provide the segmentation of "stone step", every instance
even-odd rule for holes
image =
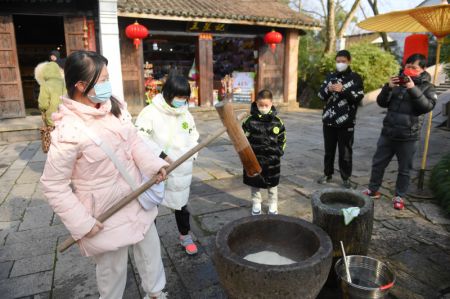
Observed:
[[[0,141],[9,143],[25,141],[32,141],[40,139],[40,134],[39,129],[42,125],[42,120],[41,116],[27,116],[22,118],[6,119],[0,121]]]

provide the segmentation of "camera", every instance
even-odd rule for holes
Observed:
[[[397,78],[398,80],[398,84],[400,85],[404,85],[410,81],[410,78],[409,77],[402,74],[403,75],[399,75]]]

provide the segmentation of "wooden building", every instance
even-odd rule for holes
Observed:
[[[22,117],[27,114],[39,114],[37,101],[38,91],[38,85],[34,78],[34,69],[38,63],[48,60],[49,51],[59,49],[63,57],[78,49],[85,49],[96,50],[95,19],[98,14],[98,4],[94,1],[85,0],[45,1],[29,1],[25,0],[19,1],[0,0],[0,119]]]
[[[299,38],[306,30],[321,29],[315,20],[292,10],[287,5],[271,0],[252,1],[248,0],[199,0],[195,1],[177,0],[170,1],[160,0],[118,0],[118,11],[124,94],[131,111],[141,109],[145,96],[143,87],[144,73],[143,66],[145,62],[152,65],[154,75],[159,78],[174,69],[188,76],[194,65],[199,76],[196,83],[198,88],[198,106],[209,106],[213,104],[214,92],[221,88],[220,80],[227,74],[236,72],[254,74],[254,92],[265,88],[272,89],[276,102],[296,102],[297,86],[298,46]],[[124,36],[125,28],[136,21],[148,28],[150,36],[144,40],[140,47],[136,50],[131,41]],[[283,39],[273,53],[263,41],[264,35],[274,29],[282,34]]]
[[[229,73],[246,75],[255,92],[263,88],[270,88],[279,102],[295,102],[297,91],[298,37],[307,30],[321,29],[316,21],[304,15],[295,12],[285,5],[273,0],[195,0],[97,0],[0,0],[0,120],[38,114],[37,100],[38,90],[33,71],[37,64],[48,59],[49,51],[58,49],[63,57],[78,49],[87,49],[100,52],[108,58],[114,93],[127,101],[131,112],[136,115],[144,106],[146,98],[144,84],[144,64],[153,65],[154,76],[163,76],[174,68],[188,76],[195,70],[194,88],[198,88],[197,106],[212,106],[216,93],[214,91],[220,89],[223,76]],[[151,33],[137,50],[125,34],[125,28],[136,21],[147,27]],[[273,30],[280,32],[284,38],[273,53],[263,41],[264,34]]]

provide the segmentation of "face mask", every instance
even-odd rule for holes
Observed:
[[[182,98],[178,98],[177,97],[173,98],[171,105],[175,108],[179,108],[185,106],[186,104],[186,99]]]
[[[271,107],[265,108],[260,108],[258,107],[259,112],[264,115],[269,113],[271,111]]]
[[[108,80],[104,82],[95,84],[94,87],[95,95],[88,95],[88,98],[94,103],[103,103],[110,99],[112,95],[112,89],[111,84]]]
[[[419,76],[421,72],[420,70],[416,70],[409,68],[405,68],[403,72],[406,75],[412,77],[417,77]]]
[[[336,63],[336,69],[338,72],[342,72],[346,70],[347,70],[348,66],[348,64],[346,63]]]

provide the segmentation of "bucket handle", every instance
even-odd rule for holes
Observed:
[[[392,282],[390,283],[380,287],[379,289],[382,291],[386,290],[392,287],[393,287],[394,283],[395,282]]]

